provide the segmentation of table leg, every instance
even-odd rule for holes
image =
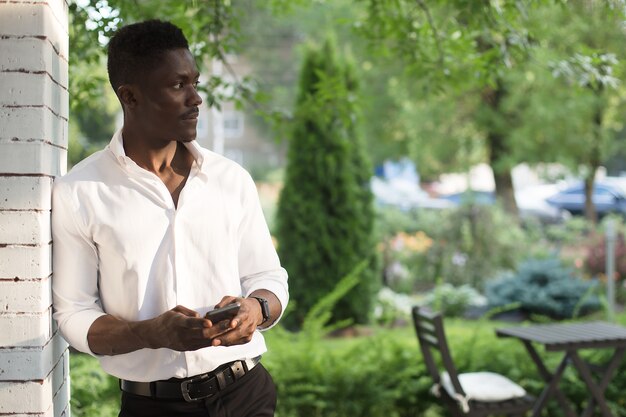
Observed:
[[[554,373],[554,374],[549,371],[544,364],[541,358],[532,344],[527,341],[523,341],[526,348],[533,361],[537,367],[540,375],[548,385],[542,392],[534,406],[532,417],[539,417],[548,400],[553,393],[562,408],[566,417],[576,417],[576,414],[568,402],[567,398],[558,387],[559,382],[565,369],[568,365],[569,353],[566,353]]]
[[[590,371],[586,363],[575,353],[572,357],[574,365],[578,370],[587,386],[590,390],[592,395],[590,397],[586,408],[581,417],[591,417],[596,403],[600,408],[604,417],[613,417],[606,404],[606,400],[604,394],[613,375],[623,358],[626,348],[617,348],[600,379],[599,385],[594,382]]]

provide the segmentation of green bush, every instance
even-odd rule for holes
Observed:
[[[77,417],[114,417],[118,415],[119,411],[119,407],[120,393],[117,379],[107,374],[102,370],[98,361],[91,356],[80,353],[72,353],[70,356],[71,399],[70,403],[71,407],[71,415]]]
[[[333,339],[327,337],[343,323],[328,324],[335,305],[358,284],[360,271],[367,263],[362,262],[309,310],[303,322],[302,331],[291,333],[279,327],[272,332],[272,338],[267,340],[271,348],[263,361],[272,374],[278,390],[279,401],[277,411],[279,417],[314,416],[369,416],[373,415],[406,416],[412,415],[423,406],[415,392],[427,393],[428,382],[418,377],[423,374],[423,366],[414,360],[415,354],[406,338],[399,339],[386,337],[348,338]],[[381,373],[381,366],[395,372]],[[415,349],[414,339],[410,339]]]
[[[263,356],[263,364],[269,369],[278,388],[277,417],[343,417],[366,416],[411,417],[446,417],[446,413],[437,406],[438,401],[430,392],[432,382],[425,369],[414,332],[410,326],[392,329],[377,329],[370,335],[351,338],[330,338],[313,325],[317,330],[310,330],[306,333],[290,333],[278,327],[265,334],[270,351]],[[532,395],[538,396],[545,385],[521,342],[511,339],[497,339],[494,328],[506,326],[501,323],[455,319],[446,319],[446,331],[452,354],[460,372],[488,370],[503,374],[522,385]],[[71,354],[71,398],[72,416],[116,417],[119,410],[119,392],[116,379],[103,373],[96,358],[81,354]],[[626,416],[626,399],[623,395],[626,385],[626,362],[622,362],[606,392],[608,405],[616,416]],[[589,393],[574,367],[568,366],[559,385],[578,410],[584,406]],[[610,357],[612,350],[597,350],[581,352],[582,359],[595,363],[605,363]],[[562,359],[562,354],[539,351],[549,369],[553,371]],[[550,401],[545,416],[563,417],[556,401]],[[626,315],[618,317],[622,324],[626,324]]]
[[[531,240],[530,235],[499,207],[473,204],[449,210],[431,211],[423,211],[413,214],[411,227],[398,232],[397,229],[407,224],[407,217],[394,213],[383,212],[380,217],[379,236],[386,230],[391,234],[382,239],[382,251],[387,273],[387,283],[396,291],[414,292],[432,288],[441,281],[456,286],[467,284],[482,291],[486,282],[504,271],[513,270],[519,261],[532,255],[544,255],[549,252],[546,245],[541,241]],[[416,245],[406,244],[397,245],[396,241],[401,238],[406,241],[405,235],[410,240],[418,240],[423,243]],[[397,262],[407,270],[394,276],[392,267]]]
[[[426,371],[412,326],[390,329],[377,328],[360,329],[365,336],[334,338],[329,336],[338,325],[327,326],[333,306],[357,284],[360,271],[366,266],[364,261],[342,280],[308,312],[300,332],[292,333],[279,326],[266,334],[269,351],[264,355],[263,364],[270,370],[278,390],[277,417],[342,417],[375,416],[402,417],[443,417],[447,415],[438,405],[438,399],[431,394],[432,381]],[[518,340],[496,338],[495,330],[500,324],[483,320],[477,321],[446,319],[446,332],[453,358],[460,372],[489,371],[501,373],[519,383],[530,393],[537,396],[545,386],[522,344]],[[96,359],[84,354],[71,354],[72,414],[80,416],[115,417],[118,411],[119,395],[116,379],[103,373]],[[626,402],[621,394],[626,387],[626,363],[622,363],[606,393],[607,402],[615,415],[626,415]],[[584,406],[589,392],[573,367],[567,367],[560,386],[578,409]],[[582,351],[583,359],[596,363],[607,362],[612,351]],[[545,358],[548,369],[555,369],[562,358],[562,353],[540,352]],[[557,402],[553,401],[548,404],[547,415],[551,417],[563,417]],[[622,314],[618,320],[625,322],[626,316]]]
[[[581,237],[589,235],[594,229],[593,223],[581,216],[573,216],[568,219],[562,224],[556,224],[546,227],[546,236],[549,241],[559,245],[579,245]]]
[[[462,316],[470,306],[481,306],[486,304],[485,297],[469,285],[462,285],[458,287],[446,283],[437,286],[425,297],[425,304],[429,306],[434,310],[442,312],[447,317],[455,317]]]
[[[428,390],[431,384],[425,374],[424,365],[416,361],[417,351],[413,340],[399,340],[384,334],[379,337],[370,336],[365,339],[349,340],[326,340],[322,338],[314,342],[297,334],[290,334],[284,331],[275,333],[271,338],[270,351],[264,360],[277,385],[279,399],[277,413],[278,417],[321,416],[404,416],[421,415],[430,405]]]
[[[412,306],[416,304],[416,297],[402,293],[398,293],[385,286],[377,294],[374,312],[375,323],[384,326],[393,326],[399,323],[405,323],[411,320],[411,312]]]
[[[574,273],[573,269],[565,266],[556,258],[550,259],[532,259],[521,263],[516,273],[509,274],[488,284],[486,290],[486,294],[490,306],[497,307],[518,303],[522,311],[528,314],[538,314],[560,319],[569,318],[599,310],[601,306],[600,301],[595,292],[596,282],[584,281]]]
[[[348,296],[337,303],[333,312],[333,321],[349,318],[362,324],[369,320],[375,294],[379,281],[374,254],[372,196],[369,187],[370,167],[365,158],[356,124],[357,112],[355,101],[356,83],[351,66],[339,62],[331,43],[327,42],[321,49],[311,48],[307,53],[300,78],[299,93],[295,114],[294,126],[289,148],[285,184],[280,197],[276,220],[279,255],[290,276],[290,296],[295,306],[284,322],[292,327],[301,325],[306,313],[316,302],[333,288],[340,278],[346,275],[363,259],[370,260],[371,266],[363,270],[359,283]]]
[[[587,248],[587,252],[585,260],[585,270],[593,276],[606,278],[606,258],[607,254],[606,247],[606,234],[598,234],[590,239]],[[615,246],[615,279],[620,281],[626,279],[626,240],[623,233],[619,233],[616,237]]]

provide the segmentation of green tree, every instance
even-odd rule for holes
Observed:
[[[565,162],[586,178],[588,196],[591,196],[592,180],[598,167],[609,155],[616,125],[611,119],[616,112],[619,90],[613,82],[622,73],[620,55],[624,39],[623,27],[625,4],[623,0],[571,0],[487,1],[445,0],[438,2],[400,0],[391,2],[382,0],[362,0],[369,8],[363,31],[384,55],[390,53],[407,64],[407,74],[414,79],[426,81],[427,89],[439,95],[465,97],[471,94],[480,99],[475,105],[470,126],[480,132],[484,143],[484,154],[493,169],[498,197],[509,212],[516,212],[510,169],[521,162]],[[543,118],[551,123],[537,123],[534,128],[522,125],[530,120],[523,112],[530,109],[510,105],[512,96],[519,100],[519,91],[529,66],[549,68],[553,76],[547,83],[550,91],[559,91],[561,97],[568,95],[557,84],[569,85],[569,96],[575,103],[555,103],[552,97],[547,97],[552,116],[558,113],[557,105],[580,108],[582,120],[566,120],[565,125],[577,125],[581,130],[568,135],[567,146],[553,139],[548,145],[527,135],[522,142],[515,134],[516,129],[545,131],[534,137],[544,137],[554,131],[565,131],[562,120]],[[427,138],[419,145],[424,153],[439,154],[440,144]],[[593,218],[592,207],[589,200],[587,213]],[[585,108],[593,111],[583,114]]]
[[[285,185],[280,197],[277,215],[277,233],[280,257],[290,276],[290,293],[296,307],[287,318],[288,325],[299,326],[308,311],[317,301],[334,288],[339,280],[350,273],[364,260],[373,259],[373,220],[372,197],[369,188],[370,168],[363,151],[357,125],[356,80],[352,67],[339,61],[332,43],[327,41],[322,48],[310,48],[306,55],[300,77],[299,90],[289,146]],[[333,311],[333,322],[349,318],[361,323],[368,321],[377,282],[375,267],[371,267],[361,273],[359,283],[348,296],[338,302]]]
[[[424,82],[427,90],[436,93],[447,91],[460,96],[470,94],[480,98],[480,105],[475,107],[472,123],[474,127],[481,131],[485,149],[484,154],[493,170],[497,196],[505,208],[512,214],[517,215],[511,172],[512,165],[509,132],[512,115],[504,112],[503,103],[508,93],[504,81],[506,74],[520,62],[527,59],[533,46],[527,26],[528,10],[545,2],[538,0],[526,2],[516,1],[482,1],[448,0],[435,3],[421,0],[401,0],[390,2],[382,0],[365,0],[368,6],[367,22],[362,25],[365,34],[386,54],[390,49],[394,56],[406,63],[411,76]],[[459,147],[459,152],[467,153],[467,147]]]
[[[398,108],[396,116],[397,130],[402,132],[402,136],[407,143],[408,153],[412,160],[416,162],[422,180],[436,180],[439,174],[453,172],[466,172],[473,166],[486,160],[484,135],[474,122],[474,115],[481,99],[472,94],[456,94],[452,92],[429,96],[426,100],[418,95],[413,87],[407,86],[407,80],[392,78],[391,93],[398,101]]]
[[[618,149],[619,136],[623,126],[622,121],[626,103],[623,86],[619,81],[625,70],[623,47],[625,39],[622,27],[625,18],[623,8],[612,7],[612,2],[570,1],[567,7],[548,7],[536,11],[536,15],[531,20],[537,27],[535,31],[542,34],[542,39],[536,50],[534,62],[529,62],[514,82],[516,87],[506,106],[516,109],[519,119],[512,135],[517,159],[523,158],[530,162],[558,162],[564,164],[585,180],[586,206],[585,212],[588,219],[596,222],[597,218],[591,198],[595,176],[599,167],[607,162]]]
[[[261,110],[262,120],[256,120],[267,134],[281,139],[288,136],[284,122],[291,119],[297,92],[298,71],[308,42],[319,42],[320,34],[331,33],[336,39],[336,43],[343,50],[349,50],[356,58],[354,66],[361,80],[360,87],[361,136],[366,144],[367,154],[374,164],[379,164],[388,159],[396,159],[406,155],[408,142],[403,120],[399,119],[401,103],[397,93],[402,90],[393,86],[403,72],[402,62],[389,59],[372,52],[368,45],[368,40],[361,36],[355,22],[359,22],[364,12],[363,5],[352,0],[338,0],[319,2],[274,0],[269,2],[259,2],[255,0],[240,0],[239,5],[245,5],[247,12],[241,19],[241,31],[240,35],[241,53],[253,68],[254,80],[265,100],[252,110]]]

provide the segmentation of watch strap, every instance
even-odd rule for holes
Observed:
[[[261,307],[261,310],[263,318],[261,325],[265,324],[270,318],[270,313],[268,300],[263,297],[257,296],[250,296],[250,298],[255,298],[259,303]]]

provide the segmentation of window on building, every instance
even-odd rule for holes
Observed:
[[[224,137],[227,138],[235,138],[234,139],[242,137],[244,133],[244,113],[237,111],[226,111],[223,113],[223,117]]]

